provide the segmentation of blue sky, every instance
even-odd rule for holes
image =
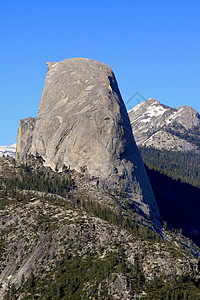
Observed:
[[[38,107],[44,84],[47,69],[46,62],[51,61],[60,61],[67,58],[76,57],[88,57],[109,64],[114,71],[125,103],[138,90],[146,99],[152,97],[167,105],[177,108],[181,105],[190,105],[200,113],[200,1],[171,0],[167,1],[133,1],[105,0],[97,1],[69,1],[65,0],[21,1],[0,0],[0,80],[1,84],[0,93],[1,108],[0,127],[0,145],[8,145],[16,142],[18,125],[20,119],[31,116],[37,116]],[[137,100],[133,99],[128,105],[128,107],[137,105]]]

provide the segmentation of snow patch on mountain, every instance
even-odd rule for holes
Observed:
[[[198,147],[190,140],[186,141],[181,134],[185,131],[200,127],[200,117],[197,111],[187,105],[181,106],[177,109],[161,104],[158,100],[151,98],[147,100],[142,102],[128,112],[131,124],[134,137],[136,142],[138,146],[144,146],[148,147],[150,146],[154,147],[158,149],[168,149],[173,150],[184,151],[197,150]]]
[[[164,114],[167,110],[167,109],[161,106],[158,106],[153,103],[149,106],[149,107],[147,111],[148,117],[149,115],[149,118],[160,116]]]
[[[4,156],[3,155],[7,156],[7,155],[11,157],[15,157],[16,148],[16,144],[16,143],[9,146],[0,146],[0,156]]]

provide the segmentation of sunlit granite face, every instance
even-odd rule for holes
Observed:
[[[79,172],[84,172],[90,178],[96,182],[97,186],[105,189],[122,191],[128,196],[129,200],[133,202],[143,213],[151,215],[155,218],[159,218],[159,214],[156,202],[144,168],[142,160],[134,140],[128,115],[123,101],[121,97],[115,77],[110,67],[102,63],[89,59],[79,58],[65,60],[58,63],[48,63],[48,70],[34,131],[31,147],[28,153],[34,155],[39,154],[45,160],[45,165],[57,170],[61,170],[64,165]]]

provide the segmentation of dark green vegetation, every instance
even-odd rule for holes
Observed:
[[[140,268],[138,261],[136,260],[134,265],[127,264],[126,260],[123,259],[123,252],[121,256],[110,254],[105,260],[98,259],[94,260],[94,256],[90,252],[84,260],[79,256],[71,257],[73,256],[66,251],[61,260],[57,261],[56,266],[49,271],[45,277],[40,276],[36,276],[32,273],[27,282],[22,284],[18,291],[19,294],[24,294],[29,295],[29,299],[83,299],[114,299],[108,292],[108,288],[105,279],[117,281],[118,274],[126,275],[128,287],[130,291],[128,299],[133,299],[134,295],[138,297],[142,289],[145,293],[142,297],[142,299],[175,299],[180,300],[185,299],[198,299],[200,291],[200,280],[191,278],[187,274],[168,280],[164,280],[164,278],[156,278],[150,282],[146,281],[143,273]],[[5,298],[6,299],[17,299],[15,286],[11,286]],[[85,286],[86,281],[89,288],[89,289]],[[35,295],[34,297],[30,295]]]
[[[5,269],[11,265],[14,270],[13,276],[19,273],[19,279],[14,285],[11,281],[4,299],[34,299],[131,299],[135,298],[146,299],[200,299],[200,291],[198,261],[191,253],[195,248],[179,233],[164,230],[160,232],[154,228],[149,220],[138,215],[136,211],[131,211],[125,198],[121,203],[120,195],[107,194],[91,186],[84,176],[64,168],[62,173],[58,173],[34,163],[30,166],[16,164],[14,160],[5,158],[0,161],[1,172],[0,177],[0,219],[1,225],[0,248],[0,279]],[[31,261],[27,269],[26,261]],[[167,229],[166,222],[163,227]],[[176,270],[182,275],[178,276]]]
[[[154,192],[161,215],[164,220],[173,227],[179,229],[181,228],[184,234],[189,237],[197,244],[200,246],[200,220],[199,216],[200,206],[200,189],[186,183],[183,183],[178,180],[174,180],[167,176],[159,173],[158,171],[152,170],[146,167],[147,173]]]
[[[49,168],[47,169],[43,167],[37,168],[30,167],[22,164],[19,172],[11,177],[5,178],[0,182],[0,208],[5,208],[8,204],[27,203],[32,199],[33,195],[30,191],[35,191],[48,193],[49,197],[42,197],[42,201],[47,201],[53,204],[66,207],[84,209],[85,211],[110,223],[118,226],[123,229],[125,229],[132,233],[137,237],[144,239],[151,239],[159,241],[161,237],[157,230],[150,230],[148,226],[138,225],[134,218],[124,214],[121,210],[114,211],[110,208],[93,201],[89,197],[77,196],[74,190],[76,190],[76,186],[73,174],[75,173],[69,170],[65,167],[61,174],[54,172]],[[54,199],[53,195],[58,195],[62,197],[61,199]],[[129,205],[126,205],[126,210],[128,209]],[[149,227],[151,223],[147,220]],[[22,193],[22,191],[27,191],[26,193]],[[13,199],[10,202],[9,199]]]
[[[139,149],[145,164],[149,169],[157,170],[162,174],[166,175],[174,180],[178,180],[200,188],[200,155],[194,151],[183,152],[164,150],[159,150],[154,148],[148,147],[140,147]]]
[[[141,147],[140,150],[143,160],[145,164],[149,179],[153,189],[162,218],[167,221],[167,223],[176,228],[182,228],[184,234],[192,239],[196,243],[200,246],[200,220],[199,216],[200,206],[200,155],[194,152],[182,152],[162,150],[163,151],[157,149]]]
[[[57,261],[55,268],[46,274],[45,278],[37,277],[33,277],[28,280],[26,284],[21,287],[21,293],[28,292],[35,294],[39,292],[46,299],[88,299],[91,297],[99,298],[97,296],[108,299],[114,299],[108,294],[106,284],[100,284],[106,278],[110,278],[113,273],[116,279],[118,273],[123,273],[128,275],[129,283],[132,296],[134,295],[134,291],[140,291],[142,283],[144,283],[144,277],[140,270],[137,261],[134,266],[128,266],[121,256],[111,254],[104,260],[98,259],[94,260],[94,256],[90,252],[84,260],[79,256],[72,257],[71,253],[65,252],[61,260]],[[84,286],[86,281],[89,287],[90,285],[90,291]],[[37,288],[39,284],[40,289]]]
[[[34,170],[34,169],[26,165],[22,165],[19,173],[15,175],[11,178],[5,178],[1,181],[0,186],[1,187],[5,185],[7,190],[14,193],[18,190],[34,190],[42,192],[46,192],[59,195],[63,197],[67,197],[70,191],[74,188],[75,184],[69,173],[68,178],[60,178],[56,173],[52,174],[51,170],[42,169],[42,168]]]

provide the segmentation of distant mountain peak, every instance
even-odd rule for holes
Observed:
[[[16,143],[9,146],[0,146],[0,157],[4,155],[6,156],[8,155],[12,157],[15,157],[16,148],[16,144]]]
[[[160,104],[160,100],[159,102],[158,100],[154,98],[150,98],[146,100],[146,101],[155,103]]]
[[[180,151],[197,150],[198,147],[191,140],[187,139],[187,134],[188,130],[192,131],[196,128],[200,127],[200,120],[199,113],[191,107],[187,105],[181,106],[177,109],[162,104],[157,100],[153,98],[149,98],[148,100],[142,102],[133,108],[128,112],[131,123],[132,128],[135,139],[138,146],[151,146],[159,149],[176,150]],[[184,134],[186,136],[184,139]]]

